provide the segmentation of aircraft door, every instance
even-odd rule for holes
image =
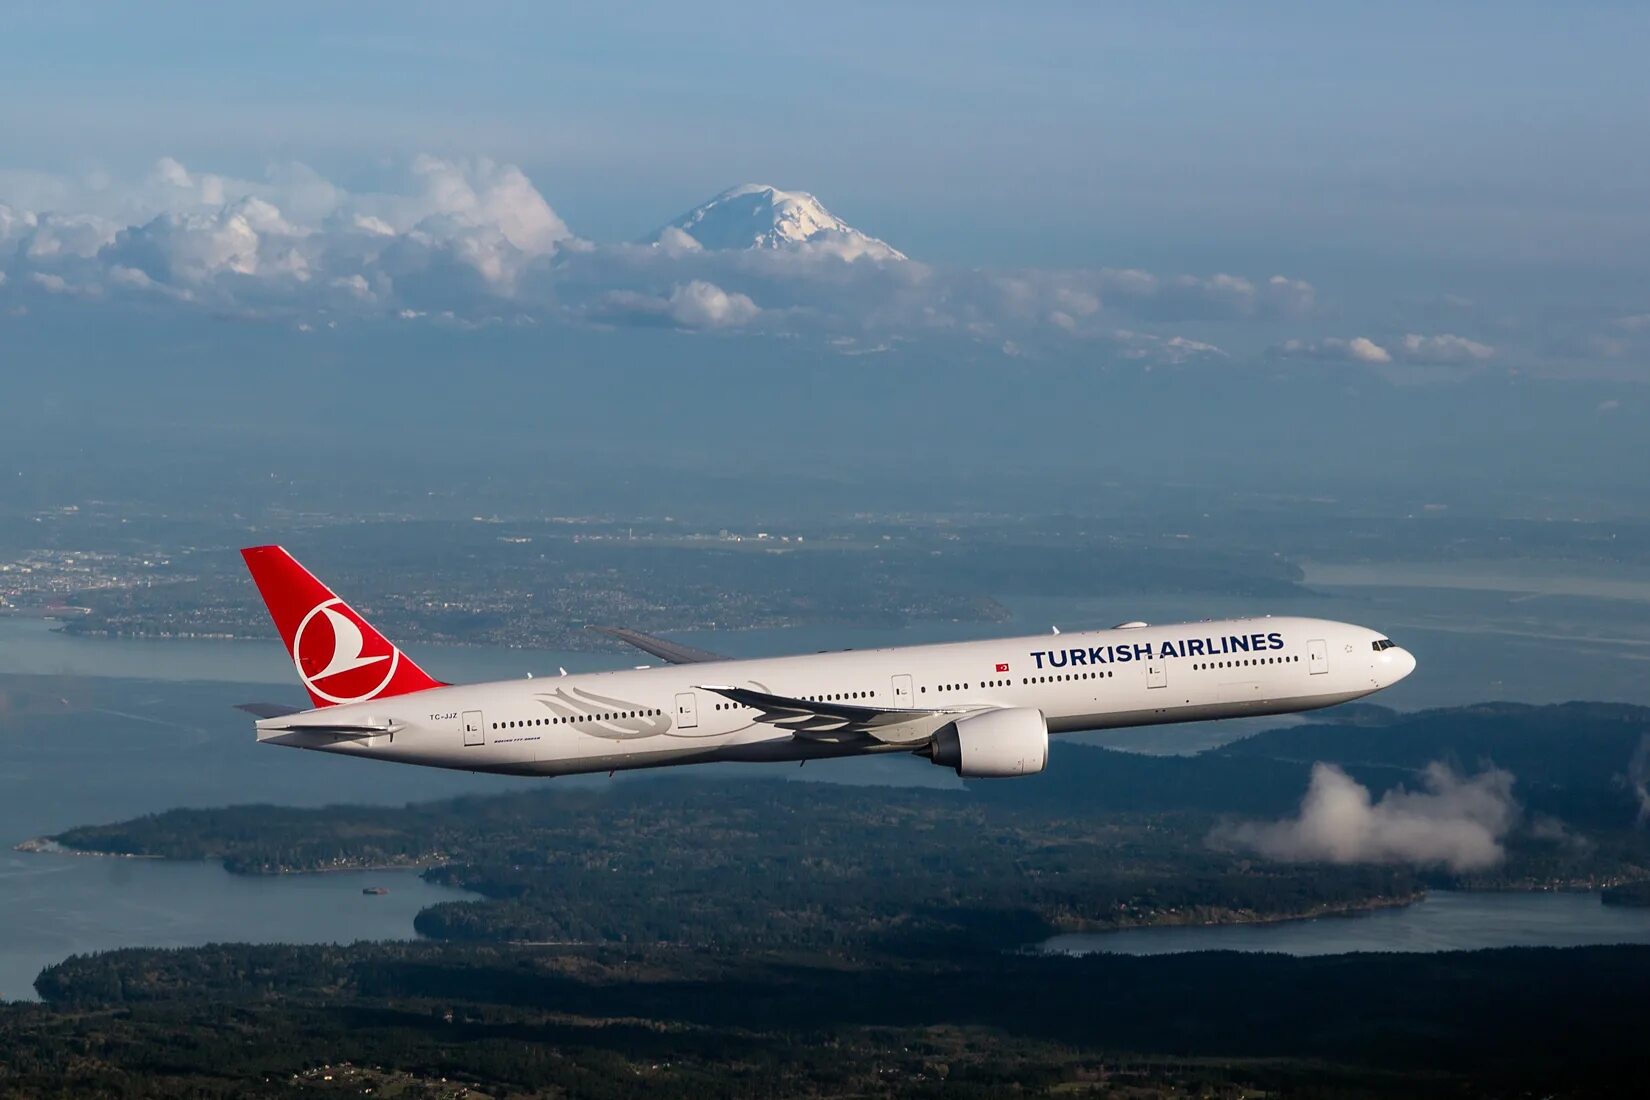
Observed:
[[[893,708],[914,708],[913,685],[913,678],[910,674],[893,675],[891,682],[892,690]]]
[[[465,746],[480,746],[485,744],[485,729],[482,712],[477,710],[463,712],[462,717],[463,734]]]
[[[1161,659],[1148,662],[1147,667],[1147,688],[1154,689],[1166,687],[1166,663]]]
[[[675,695],[675,726],[679,729],[686,729],[697,728],[696,696],[695,692],[685,692]]]
[[[1315,675],[1327,673],[1328,669],[1326,640],[1309,640],[1308,647],[1309,674]]]

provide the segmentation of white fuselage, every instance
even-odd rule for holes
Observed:
[[[260,741],[443,768],[547,776],[718,761],[788,761],[911,749],[894,745],[832,744],[798,738],[703,685],[746,687],[771,694],[894,709],[934,707],[1036,708],[1052,733],[1305,711],[1367,696],[1412,672],[1415,658],[1366,627],[1316,619],[1265,617],[895,648],[677,665],[443,687],[258,722]],[[352,722],[385,729],[368,737],[292,728],[312,719],[318,724]]]

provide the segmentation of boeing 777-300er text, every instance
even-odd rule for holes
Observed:
[[[451,769],[548,776],[720,761],[773,762],[892,752],[914,753],[967,777],[1021,776],[1044,770],[1050,733],[1305,711],[1363,697],[1400,681],[1416,667],[1413,656],[1377,632],[1351,624],[1295,617],[1266,617],[1157,626],[1129,622],[1112,630],[746,660],[729,659],[630,630],[607,631],[668,663],[660,667],[450,686],[429,676],[278,545],[242,551],[314,708],[247,703],[262,742]]]

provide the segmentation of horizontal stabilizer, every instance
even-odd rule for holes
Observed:
[[[276,718],[303,712],[306,708],[274,703],[260,702],[250,702],[236,705],[235,709],[241,710],[262,719]]]
[[[671,664],[690,664],[726,660],[724,656],[626,628],[599,626],[591,626],[590,629],[618,639]]]
[[[729,686],[701,685],[700,689],[718,694],[740,705],[760,711],[756,719],[789,730],[799,738],[837,743],[867,740],[916,747],[929,742],[936,731],[957,718],[981,708],[892,708],[788,697],[751,689]]]
[[[400,727],[389,721],[376,722],[370,721],[348,723],[333,721],[302,721],[282,722],[277,719],[266,719],[256,723],[260,740],[271,734],[298,733],[317,733],[352,739],[364,739],[386,734],[392,734]]]

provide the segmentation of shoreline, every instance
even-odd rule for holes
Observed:
[[[198,859],[183,859],[152,853],[129,853],[75,848],[65,845],[50,837],[31,837],[13,845],[11,850],[29,854],[95,858],[146,860],[181,863],[216,864],[232,875],[249,878],[267,878],[290,876],[401,871],[422,871],[442,864],[442,860],[430,859],[389,863],[368,863],[312,868],[279,868],[265,871],[233,869],[222,857],[205,857]]]
[[[1150,919],[1116,923],[1085,921],[1058,924],[1051,922],[1055,935],[1098,935],[1149,928],[1208,928],[1275,924],[1311,920],[1333,916],[1353,916],[1390,909],[1406,908],[1425,899],[1429,891],[1422,889],[1410,895],[1367,899],[1343,904],[1326,904],[1295,913],[1281,914],[1261,914],[1253,911],[1227,910],[1238,915],[1230,919],[1201,919],[1195,916],[1165,915],[1164,919]],[[1514,893],[1536,891],[1492,891]]]

